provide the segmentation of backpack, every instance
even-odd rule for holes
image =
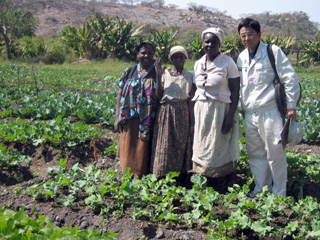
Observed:
[[[282,118],[283,124],[284,126],[285,122],[286,111],[287,109],[286,98],[285,89],[283,85],[280,81],[280,79],[277,72],[275,64],[275,60],[274,55],[272,49],[272,44],[268,44],[267,46],[267,50],[268,56],[274,72],[275,73],[275,77],[273,81],[273,86],[274,84],[276,99],[277,107],[279,111]],[[301,92],[302,90],[301,85],[299,82],[300,92],[297,104],[297,107],[301,99]]]

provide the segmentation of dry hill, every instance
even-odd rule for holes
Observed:
[[[221,12],[213,12],[204,7],[195,7],[191,10],[185,9],[177,9],[165,7],[163,8],[154,8],[138,5],[112,4],[113,3],[79,0],[22,0],[23,7],[32,7],[35,11],[36,16],[39,18],[39,24],[36,33],[38,35],[49,35],[57,33],[67,24],[73,25],[78,27],[81,26],[84,20],[96,13],[103,15],[114,16],[144,24],[149,24],[157,28],[164,26],[175,26],[187,29],[191,28],[200,31],[207,27],[214,26],[218,26],[228,33],[235,31],[239,20],[233,18]],[[271,33],[275,34],[280,33],[293,36],[300,35],[310,38],[314,36],[318,31],[317,24],[311,22],[306,14],[302,12],[289,13],[273,15],[268,13],[258,14],[253,16],[261,22],[263,31],[267,33]]]

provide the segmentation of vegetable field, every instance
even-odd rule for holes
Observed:
[[[320,80],[317,76],[320,70],[297,69],[304,94],[298,109],[298,118],[305,128],[304,142],[296,146],[288,146],[287,156],[289,169],[288,197],[275,197],[265,191],[253,199],[245,197],[252,187],[253,178],[250,173],[245,146],[245,139],[241,138],[241,158],[237,166],[237,174],[234,186],[222,187],[221,182],[210,182],[202,176],[190,173],[190,181],[185,187],[177,184],[178,173],[172,172],[162,179],[158,179],[152,174],[136,180],[128,171],[124,174],[120,173],[118,160],[116,156],[118,135],[113,129],[118,78],[128,63],[106,61],[105,63],[83,63],[49,67],[41,65],[27,66],[17,64],[0,65],[0,239],[181,239],[320,239],[320,233]]]

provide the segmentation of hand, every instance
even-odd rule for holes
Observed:
[[[241,114],[243,119],[245,119],[245,111],[243,110],[242,109]]]
[[[157,58],[154,64],[155,68],[156,74],[160,76],[163,74],[164,70],[165,69],[162,69],[161,63],[161,59],[159,58]]]
[[[288,118],[292,118],[293,120],[297,122],[298,120],[297,119],[296,110],[294,109],[289,109],[288,108],[287,113]]]
[[[123,127],[120,121],[119,120],[115,120],[114,125],[114,130],[117,132],[121,132],[123,129]]]
[[[228,114],[224,120],[222,127],[222,132],[223,134],[227,134],[231,129],[233,124],[233,117],[232,117],[229,115]]]

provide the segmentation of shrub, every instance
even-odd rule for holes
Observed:
[[[26,36],[15,40],[12,46],[12,51],[14,56],[20,58],[26,59],[38,57],[43,54],[44,54],[45,50],[45,41],[43,38],[39,38],[35,37]]]

